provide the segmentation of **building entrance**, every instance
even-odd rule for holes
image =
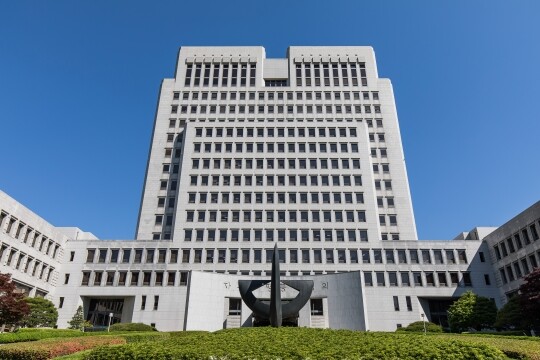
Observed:
[[[110,314],[112,313],[112,317],[110,320],[110,325],[121,322],[122,318],[122,314],[124,303],[124,299],[101,299],[91,298],[89,308],[87,315],[87,320],[92,323],[94,327],[107,327],[109,323]]]

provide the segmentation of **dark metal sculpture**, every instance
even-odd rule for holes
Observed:
[[[265,323],[269,322],[272,327],[280,327],[284,319],[287,320],[297,321],[299,311],[307,302],[310,298],[314,284],[312,280],[280,280],[280,270],[278,248],[275,244],[272,260],[271,280],[239,280],[239,288],[242,299],[247,306],[252,310],[256,321],[260,323]],[[298,291],[297,296],[289,302],[283,305],[281,301],[281,282]],[[253,291],[269,283],[270,283],[270,302],[264,302],[253,295]]]

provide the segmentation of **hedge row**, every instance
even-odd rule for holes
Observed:
[[[434,334],[428,338],[446,339],[451,341],[455,340],[472,344],[482,344],[495,347],[503,352],[507,356],[511,358],[520,359],[540,360],[540,339],[533,337],[514,337],[510,336],[486,335],[475,336],[473,335],[445,334],[439,335]]]
[[[434,323],[429,322],[417,321],[419,322],[414,322],[403,328],[399,328],[395,331],[400,332],[424,332],[424,325],[425,327],[426,332],[442,333],[443,331],[442,327],[441,326]]]
[[[144,331],[158,331],[153,327],[152,326],[142,323],[117,323],[110,326],[110,330],[111,332],[126,331],[137,331],[141,332]]]
[[[0,359],[5,360],[48,360],[59,356],[71,354],[81,351],[94,348],[100,346],[126,344],[126,339],[120,336],[93,336],[73,338],[62,338],[46,339],[39,341],[6,345],[0,346]]]
[[[26,329],[24,328],[16,331],[16,332],[0,334],[0,344],[14,343],[19,342],[33,341],[45,339],[49,338],[66,337],[74,337],[85,336],[85,333],[77,330],[59,329],[40,329],[30,328]]]
[[[172,334],[170,338],[157,342],[143,342],[105,348],[97,348],[82,357],[86,360],[109,360],[113,359],[136,360],[151,359],[155,360],[166,359],[198,359],[225,358],[229,360],[242,359],[343,359],[347,358],[378,359],[438,359],[442,360],[479,359],[506,359],[505,355],[497,349],[487,345],[415,334],[376,333],[339,330],[297,328],[249,328],[224,330],[215,333],[187,332],[182,335]]]

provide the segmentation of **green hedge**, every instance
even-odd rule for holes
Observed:
[[[45,339],[49,338],[66,337],[75,337],[84,336],[85,334],[80,331],[76,330],[58,329],[39,329],[23,328],[16,331],[16,332],[0,334],[0,344],[14,343],[19,342],[33,341]]]
[[[481,334],[477,335],[467,334],[433,334],[428,338],[433,338],[451,340],[455,340],[465,342],[472,344],[482,344],[495,347],[502,351],[506,355],[511,358],[519,359],[540,360],[540,338],[536,337],[510,336],[503,336],[488,334]]]
[[[155,328],[149,325],[142,323],[117,323],[110,326],[110,330],[111,332],[122,331],[157,331]]]
[[[503,353],[495,348],[486,345],[417,334],[376,333],[339,330],[297,328],[246,328],[219,331],[215,333],[187,332],[182,335],[173,335],[167,340],[156,342],[143,342],[105,348],[97,348],[83,356],[84,360],[103,360],[122,359],[137,360],[150,359],[154,360],[167,359],[198,359],[225,358],[229,360],[242,359],[342,359],[346,358],[379,359],[403,359],[407,360],[426,359],[452,360],[469,359],[506,359]]]
[[[401,332],[424,332],[424,322],[422,321],[418,321],[410,324],[406,327],[397,329],[396,331]],[[426,333],[427,332],[440,333],[444,332],[443,331],[442,327],[434,323],[429,322],[425,322]]]

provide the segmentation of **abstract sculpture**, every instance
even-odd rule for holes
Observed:
[[[299,311],[307,302],[310,298],[314,285],[313,280],[280,280],[280,269],[278,249],[276,243],[272,258],[271,280],[239,280],[239,288],[242,299],[247,306],[252,310],[255,318],[255,323],[261,324],[268,323],[274,327],[280,327],[285,319],[290,323],[297,321]],[[281,299],[281,282],[298,291],[297,296],[289,302],[283,305]],[[264,301],[256,298],[252,292],[270,282],[270,303]]]

